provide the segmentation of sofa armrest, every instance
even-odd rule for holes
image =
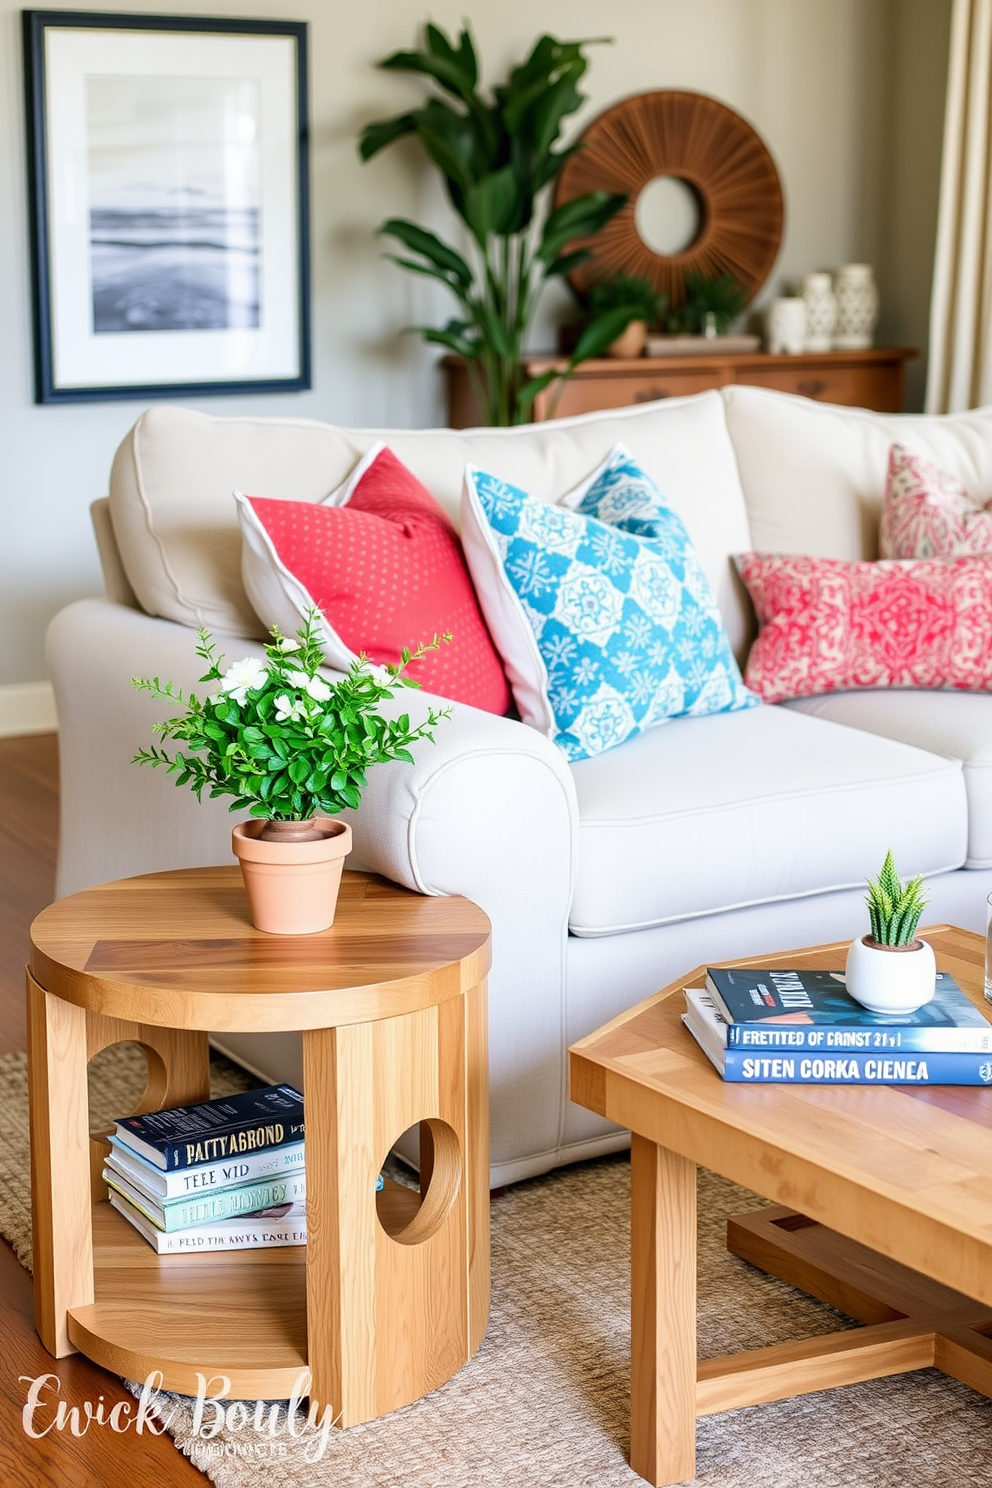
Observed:
[[[369,868],[422,893],[466,895],[488,912],[493,925],[493,966],[490,978],[490,1048],[494,1166],[521,1154],[555,1150],[564,1121],[565,953],[577,847],[577,806],[571,774],[561,754],[547,739],[522,724],[455,704],[452,717],[437,726],[434,742],[415,745],[413,765],[397,762],[372,769],[361,809],[347,814],[356,836],[351,865]],[[223,800],[198,802],[163,772],[130,764],[134,751],[150,742],[152,724],[171,710],[129,686],[132,675],[156,675],[189,689],[202,671],[192,630],[101,599],[77,601],[54,618],[49,631],[49,661],[59,716],[62,782],[62,820],[58,892],[64,894],[117,877],[181,867],[233,862],[230,846],[231,817]],[[418,720],[437,699],[406,690],[388,708]],[[262,653],[258,642],[219,636],[220,649],[232,658]]]

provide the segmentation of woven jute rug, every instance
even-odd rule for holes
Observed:
[[[158,1402],[178,1447],[221,1488],[456,1488],[637,1488],[641,1481],[626,1464],[629,1396],[629,1164],[621,1157],[570,1168],[513,1188],[492,1203],[493,1317],[481,1351],[453,1380],[427,1398],[376,1422],[339,1432],[307,1423],[304,1407],[289,1421],[285,1406],[240,1406],[222,1428],[208,1407],[196,1433],[193,1401],[163,1394]],[[711,1488],[987,1488],[992,1484],[992,1404],[933,1370],[705,1418],[698,1425],[698,1473],[693,1483]],[[712,1174],[700,1174],[699,1345],[703,1357],[829,1331],[845,1324],[834,1312],[727,1254],[724,1218],[763,1201]],[[28,1265],[30,1238],[26,1069],[24,1055],[0,1058],[0,1229]],[[121,1048],[104,1053],[91,1099],[95,1126],[129,1109],[140,1086],[141,1055]],[[216,1067],[217,1093],[251,1083],[230,1065]]]

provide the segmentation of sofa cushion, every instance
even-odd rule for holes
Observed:
[[[967,805],[960,763],[887,738],[773,706],[710,717],[678,720],[625,743],[619,751],[572,765],[580,815],[578,879],[569,920],[574,935],[609,935],[740,907],[857,886],[891,848],[904,874],[934,873],[962,866],[967,852]]]
[[[278,501],[235,493],[244,539],[241,574],[254,609],[267,628],[278,626],[284,635],[293,636],[312,608],[317,608],[325,655],[329,665],[346,671],[362,652],[374,663],[400,665],[403,652],[448,631],[451,640],[412,662],[407,675],[431,693],[503,715],[511,705],[507,679],[481,614],[456,533],[448,517],[429,492],[384,445],[377,445],[363,458],[344,486],[324,503]]]
[[[992,691],[992,554],[909,561],[852,562],[798,555],[764,555],[749,552],[735,560],[753,601],[761,629],[747,660],[746,682],[768,703],[845,689],[885,687]]]
[[[896,443],[890,451],[879,537],[880,554],[884,558],[908,559],[929,557],[952,558],[968,554],[992,552],[992,513],[986,503],[974,499],[959,480],[932,462]]]
[[[790,710],[887,737],[962,763],[969,818],[966,867],[978,869],[992,866],[992,697],[954,692],[870,691],[837,693],[827,697],[804,699],[784,705]]]
[[[890,445],[897,441],[935,463],[975,494],[992,491],[992,407],[947,416],[891,415],[816,403],[812,400],[755,387],[732,386],[723,390],[729,431],[735,449],[752,533],[752,548],[764,552],[801,553],[852,560],[877,558],[879,524]]]
[[[456,521],[465,464],[474,463],[549,501],[583,481],[620,440],[648,472],[683,519],[715,593],[735,651],[742,647],[748,630],[747,606],[728,555],[752,546],[735,459],[719,393],[714,393],[509,429],[443,430],[345,430],[308,420],[277,418],[218,418],[180,408],[155,406],[140,417],[118,450],[111,476],[111,512],[124,568],[144,610],[187,625],[246,636],[263,634],[241,582],[241,543],[232,492],[237,489],[277,499],[319,502],[338,486],[369,448],[382,438]]]
[[[482,608],[504,660],[522,720],[550,736],[570,760],[583,759],[617,746],[636,733],[679,715],[701,715],[757,704],[745,689],[707,579],[679,517],[620,445],[583,489],[572,494],[582,510],[571,510],[568,496],[555,507],[488,473],[466,468],[462,518],[464,547]]]

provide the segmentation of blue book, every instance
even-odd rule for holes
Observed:
[[[992,1056],[980,1053],[929,1053],[925,1051],[877,1049],[748,1049],[727,1047],[729,1028],[712,998],[701,989],[685,988],[686,1010],[682,1021],[726,1081],[744,1083],[854,1084],[858,1085],[887,1084],[979,1086],[992,1085]]]
[[[924,1051],[930,1053],[992,1054],[992,1025],[948,973],[938,973],[934,998],[915,1012],[901,1015],[871,1013],[847,994],[843,972],[781,969],[709,968],[706,986],[727,1024],[727,1047],[764,1051]]]
[[[166,1172],[300,1142],[304,1138],[303,1095],[293,1087],[283,1084],[239,1093],[204,1102],[121,1119],[116,1124],[115,1135],[120,1143]]]

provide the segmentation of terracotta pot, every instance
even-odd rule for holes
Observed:
[[[330,818],[317,817],[306,823],[269,823],[259,818],[234,826],[231,847],[238,858],[243,875],[252,923],[257,929],[272,934],[301,935],[327,930],[333,923],[344,860],[353,845],[350,825]]]
[[[644,352],[648,331],[647,323],[642,320],[635,320],[630,322],[626,329],[607,349],[607,356],[618,358],[633,358],[640,357]]]
[[[846,987],[850,996],[870,1011],[880,1014],[900,1015],[912,1012],[930,1001],[935,992],[936,969],[934,952],[928,943],[919,939],[904,947],[890,947],[879,945],[868,935],[852,942],[846,958]]]

